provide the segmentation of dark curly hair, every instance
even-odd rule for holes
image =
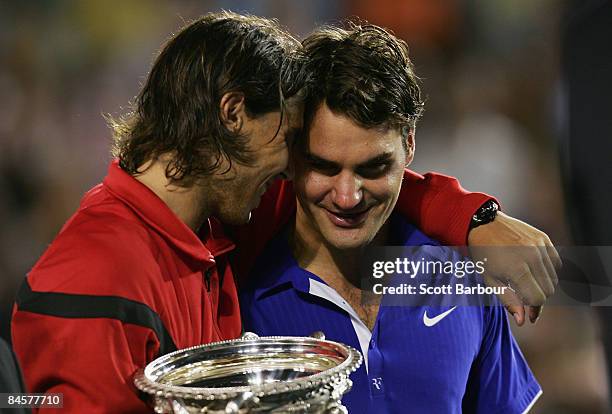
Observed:
[[[168,41],[157,58],[140,93],[137,97],[131,112],[117,121],[109,118],[114,134],[113,155],[119,158],[121,168],[132,174],[138,174],[144,163],[163,154],[172,154],[172,158],[166,169],[166,176],[182,185],[189,185],[193,179],[207,175],[216,170],[222,158],[244,164],[253,163],[248,148],[248,138],[228,131],[221,122],[219,104],[221,98],[225,93],[237,91],[244,94],[247,114],[253,117],[281,109],[280,88],[279,84],[281,67],[286,56],[300,44],[280,27],[275,20],[224,12],[210,13],[187,25]]]
[[[409,57],[407,44],[385,29],[375,25],[346,22],[344,28],[326,26],[316,30],[303,40],[301,49],[296,51],[283,69],[283,90],[292,95],[297,87],[302,88],[305,102],[304,127],[307,131],[319,106],[324,102],[334,112],[347,116],[365,128],[397,128],[401,130],[414,128],[416,122],[422,114],[424,104],[422,100],[418,80]]]

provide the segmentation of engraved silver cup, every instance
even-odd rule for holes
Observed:
[[[352,384],[348,376],[362,364],[362,356],[358,351],[348,346],[323,339],[319,332],[316,337],[259,337],[254,334],[247,333],[240,339],[218,342],[177,351],[156,359],[135,375],[135,383],[138,388],[150,396],[156,413],[178,413],[182,414],[203,413],[347,413],[346,409],[341,403],[342,395],[349,391]]]

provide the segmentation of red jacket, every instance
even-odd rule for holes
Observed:
[[[113,163],[104,182],[86,193],[75,215],[70,219],[27,277],[18,295],[12,326],[14,348],[21,363],[28,389],[32,392],[64,393],[64,412],[85,413],[127,413],[150,412],[138,396],[132,382],[134,372],[158,356],[176,349],[240,336],[241,326],[236,291],[230,266],[226,266],[227,254],[235,246],[221,234],[221,225],[210,219],[210,228],[201,240],[151,191]],[[219,274],[218,269],[223,269],[223,278]]]
[[[212,218],[200,239],[150,190],[122,170],[114,161],[105,180],[86,194],[79,208],[29,274],[18,295],[12,323],[13,342],[30,392],[64,393],[64,412],[93,413],[137,413],[151,412],[140,399],[132,383],[133,373],[158,356],[176,349],[239,336],[241,328],[236,290],[227,254],[235,247],[224,235],[218,222]],[[490,197],[477,193],[467,193],[450,177],[434,174],[423,177],[407,171],[398,207],[428,234],[450,244],[464,244],[471,214]],[[289,182],[279,182],[265,195],[250,224],[238,229],[235,267],[246,271],[271,237],[291,216],[295,207],[295,199]]]

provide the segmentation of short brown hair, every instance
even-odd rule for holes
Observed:
[[[418,80],[409,57],[407,44],[385,29],[375,25],[347,22],[345,28],[327,26],[316,30],[302,42],[303,48],[295,53],[286,75],[287,83],[283,86],[283,90],[291,90],[296,88],[296,83],[301,83],[305,100],[304,128],[308,129],[315,112],[324,101],[333,112],[345,115],[366,128],[380,127],[389,128],[413,128],[422,113],[424,105],[421,96]]]
[[[144,163],[168,152],[174,156],[166,169],[166,176],[187,186],[191,179],[210,174],[215,171],[223,157],[244,164],[252,162],[247,146],[248,138],[228,131],[221,122],[219,104],[222,94],[235,91],[244,93],[247,113],[254,117],[280,109],[279,78],[284,57],[299,44],[273,20],[227,12],[208,14],[189,24],[169,40],[158,56],[136,101],[132,112],[118,121],[110,121],[115,134],[113,155],[119,158],[121,167],[132,174],[137,174]]]

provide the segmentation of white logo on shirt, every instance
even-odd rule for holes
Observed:
[[[456,306],[432,318],[429,318],[426,310],[423,316],[423,321],[425,326],[430,327],[434,326],[456,309]]]
[[[382,382],[382,378],[380,377],[376,377],[378,378],[372,378],[372,382],[375,387],[379,390],[381,389]]]

